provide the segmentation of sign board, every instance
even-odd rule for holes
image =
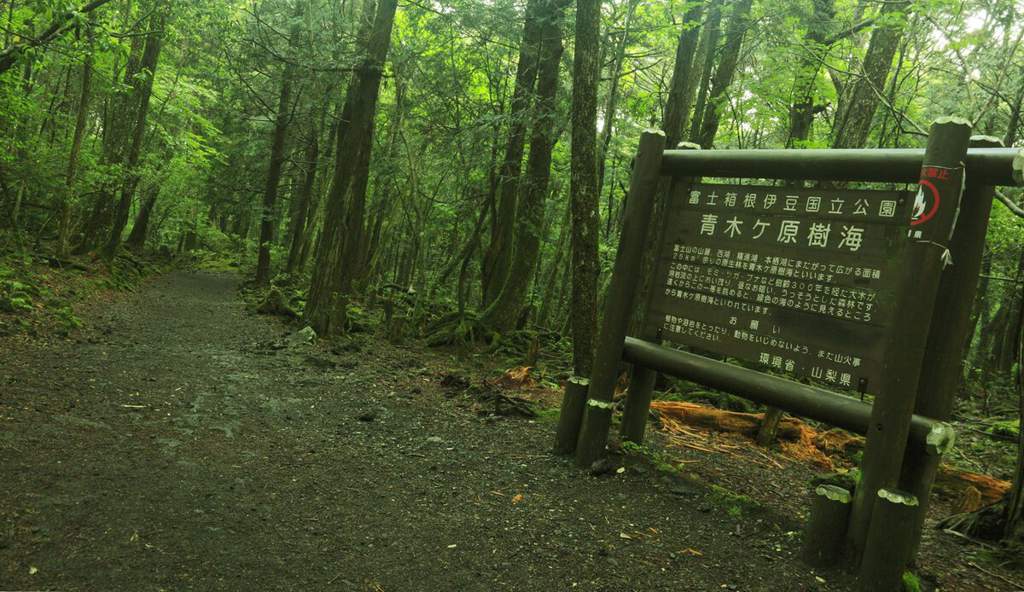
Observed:
[[[840,387],[868,392],[881,377],[887,327],[895,313],[897,283],[912,217],[921,206],[911,191],[824,190],[746,185],[677,184],[666,209],[665,232],[657,264],[646,333],[668,341],[735,358]]]

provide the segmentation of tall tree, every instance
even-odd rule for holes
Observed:
[[[538,58],[541,30],[538,13],[543,10],[544,0],[528,0],[520,48],[514,89],[508,116],[508,133],[504,156],[498,173],[497,203],[492,212],[490,243],[485,253],[482,272],[483,306],[488,306],[499,294],[511,263],[519,179],[524,151],[538,68]]]
[[[58,232],[57,253],[58,257],[66,257],[69,247],[72,217],[72,195],[77,177],[79,161],[83,142],[85,137],[87,119],[92,92],[92,84],[94,60],[93,53],[94,20],[90,20],[86,33],[89,41],[82,67],[79,97],[73,134],[72,144],[65,176],[65,188],[60,207],[60,218]]]
[[[616,122],[616,113],[618,106],[620,83],[622,76],[622,69],[625,58],[627,44],[631,35],[633,22],[639,0],[628,0],[627,9],[621,34],[615,48],[615,52],[609,67],[609,75],[610,83],[603,112],[603,118],[598,157],[598,181],[597,185],[599,189],[603,187],[606,171],[607,152],[610,146]],[[611,220],[611,212],[609,207],[608,216]]]
[[[704,7],[704,1],[696,1],[690,5],[684,17],[678,40],[669,93],[665,106],[662,127],[666,134],[666,147],[673,148],[681,141],[684,129],[688,118],[696,84],[693,68],[697,52],[697,46],[701,30],[700,23]]]
[[[743,39],[749,27],[749,18],[753,0],[737,0],[732,9],[724,47],[716,69],[709,93],[708,101],[702,121],[698,143],[705,149],[713,145],[720,123],[721,112],[738,65],[742,48]]]
[[[807,23],[807,31],[804,36],[804,46],[794,82],[789,118],[790,122],[787,147],[792,147],[806,141],[809,137],[815,111],[814,101],[816,84],[819,72],[826,56],[827,48],[826,42],[835,14],[834,0],[812,0],[813,10]]]
[[[577,0],[573,78],[572,111],[571,197],[572,219],[571,249],[572,255],[571,325],[573,346],[573,365],[576,375],[589,376],[592,363],[597,322],[597,284],[599,272],[598,247],[600,221],[598,211],[599,192],[596,147],[597,88],[600,74],[600,0]]]
[[[541,32],[536,100],[530,143],[530,152],[517,206],[514,254],[499,295],[483,313],[481,323],[500,332],[506,332],[515,328],[520,317],[537,263],[545,216],[545,201],[548,194],[552,153],[560,128],[557,123],[556,97],[559,85],[560,61],[563,50],[562,28],[567,0],[546,0],[539,16]]]
[[[137,88],[134,99],[135,117],[131,139],[124,163],[124,177],[121,182],[120,198],[116,204],[113,213],[110,234],[104,249],[104,255],[108,260],[113,258],[121,242],[122,233],[127,223],[134,194],[139,181],[137,170],[146,131],[146,125],[157,67],[163,43],[164,30],[167,16],[163,8],[158,8],[149,19],[151,33],[147,36],[141,64],[141,74],[143,79]]]
[[[369,163],[373,138],[374,120],[382,75],[388,52],[397,4],[397,0],[380,0],[368,34],[359,36],[365,42],[364,55],[350,84],[342,114],[343,125],[338,132],[333,181],[329,196],[305,314],[307,322],[321,335],[336,334],[344,331],[346,299],[353,280],[352,275],[355,270],[346,267],[346,263],[355,260],[354,241],[361,237],[363,221],[360,206],[346,208],[359,166],[359,161]],[[365,196],[355,196],[353,202],[362,201]],[[361,186],[365,192],[365,179]]]
[[[907,1],[890,1],[883,5],[871,36],[868,48],[856,79],[844,85],[844,91],[833,125],[831,147],[836,148],[861,148],[866,143],[877,108],[906,22],[906,13],[912,4]]]
[[[319,138],[323,117],[321,121],[309,129],[304,152],[303,166],[304,170],[302,183],[299,191],[293,200],[291,215],[289,221],[289,229],[288,240],[289,252],[286,267],[286,273],[293,273],[300,269],[302,248],[311,227],[311,213],[314,196],[320,152]],[[326,113],[325,109],[321,112]]]
[[[703,59],[697,95],[690,127],[689,136],[690,141],[695,143],[699,141],[705,110],[707,106],[707,97],[710,90],[711,81],[715,68],[715,64],[719,54],[718,44],[720,35],[723,0],[710,0],[708,11],[701,31],[698,55]]]
[[[286,57],[282,72],[273,132],[270,155],[270,161],[263,194],[257,263],[254,282],[261,286],[269,283],[271,272],[270,249],[277,223],[275,209],[282,171],[286,156],[286,144],[289,126],[292,118],[293,88],[296,69],[295,53],[301,41],[306,2],[302,0],[296,3],[295,12],[289,32],[288,43],[290,56]]]

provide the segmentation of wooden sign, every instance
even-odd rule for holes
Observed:
[[[678,184],[667,209],[664,239],[659,255],[646,332],[671,342],[759,364],[768,369],[807,377],[835,387],[869,392],[879,381],[885,356],[886,329],[895,314],[896,286],[913,215],[927,215],[927,205],[907,191],[824,190],[746,185]]]

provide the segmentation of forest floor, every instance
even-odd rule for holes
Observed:
[[[630,460],[623,471],[594,477],[549,453],[553,430],[550,413],[531,419],[481,413],[480,394],[451,379],[455,356],[415,345],[400,348],[368,334],[332,344],[306,345],[291,326],[249,312],[239,298],[236,274],[177,271],[158,277],[133,294],[81,311],[86,327],[71,339],[3,338],[0,351],[0,590],[367,590],[371,591],[494,590],[733,590],[752,591],[851,590],[851,578],[839,571],[813,572],[798,561],[800,520],[793,507],[801,505],[811,468],[771,452],[757,455],[703,453],[687,474],[660,471],[641,457]],[[929,534],[920,567],[945,590],[1013,590],[1006,580],[973,567],[984,559],[952,537]]]

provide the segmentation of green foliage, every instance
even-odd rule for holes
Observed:
[[[921,592],[922,589],[920,580],[917,575],[910,571],[905,571],[902,575],[902,584],[904,592]]]
[[[734,492],[728,489],[712,483],[707,484],[711,491],[710,499],[720,506],[725,508],[726,513],[731,517],[738,518],[747,513],[759,511],[763,509],[758,503],[748,496]]]
[[[33,311],[35,307],[33,298],[39,296],[39,290],[29,284],[13,279],[0,279],[0,312],[15,313],[27,313]],[[6,272],[13,275],[13,270],[8,269]]]
[[[1020,419],[996,421],[989,428],[990,433],[1009,437],[1015,439],[1019,437],[1020,427]]]

